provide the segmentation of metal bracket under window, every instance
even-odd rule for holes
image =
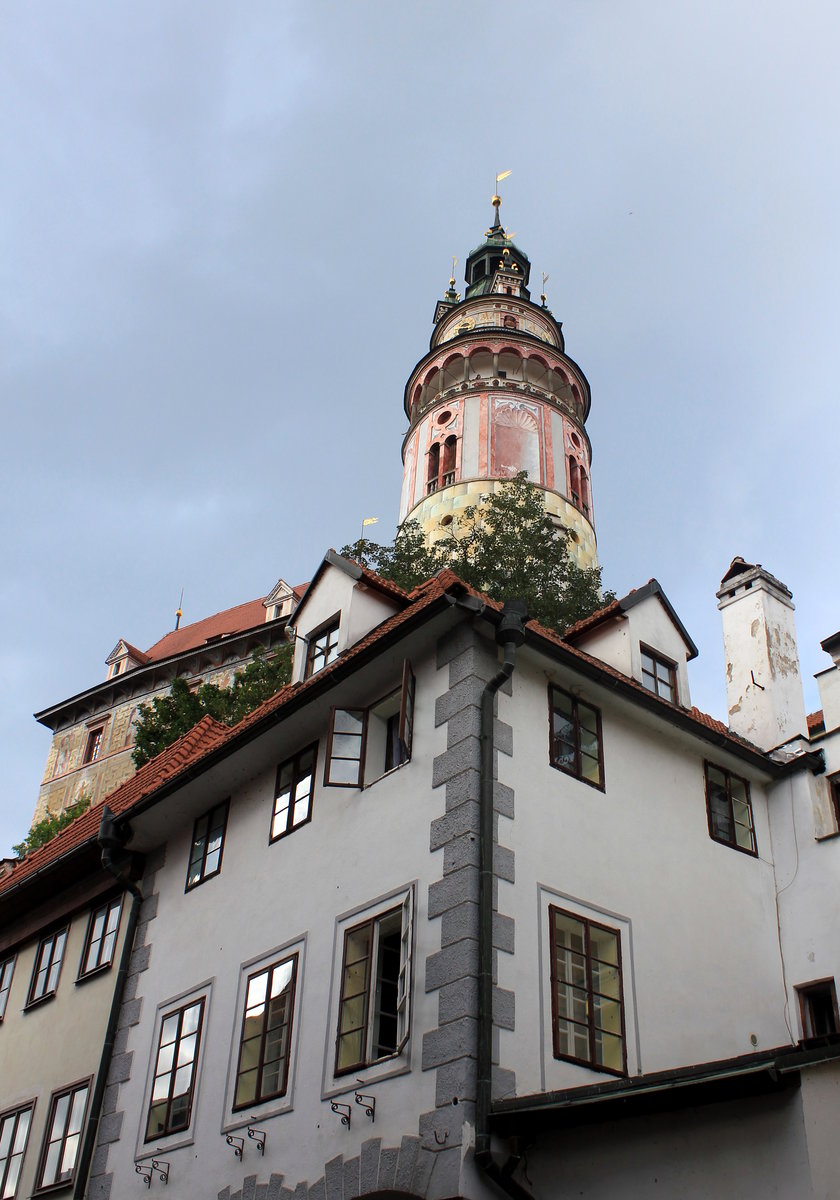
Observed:
[[[152,1179],[156,1171],[161,1182],[168,1185],[170,1163],[163,1160],[153,1159],[150,1166],[139,1163],[135,1164],[135,1173],[142,1177],[147,1188],[150,1188]]]
[[[354,1094],[355,1103],[360,1106],[364,1107],[366,1115],[370,1118],[371,1122],[375,1122],[376,1098],[372,1095],[366,1095],[356,1090]]]
[[[225,1136],[226,1144],[232,1147],[234,1151],[235,1158],[241,1161],[243,1157],[244,1142],[244,1138],[238,1137],[232,1134],[228,1134]]]
[[[266,1140],[266,1133],[252,1126],[248,1126],[247,1131],[248,1138],[256,1142],[259,1153],[264,1156]]]
[[[340,1103],[335,1100],[330,1102],[332,1112],[340,1115],[341,1123],[349,1129],[351,1125],[351,1105]]]

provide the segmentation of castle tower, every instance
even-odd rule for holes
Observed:
[[[532,303],[529,290],[530,262],[501,225],[499,196],[493,196],[494,221],[483,242],[467,257],[464,300],[455,292],[455,278],[436,307],[430,350],[413,369],[405,388],[405,408],[410,424],[403,446],[404,471],[399,520],[417,519],[429,544],[441,538],[459,510],[504,487],[504,481],[525,469],[531,482],[543,489],[546,509],[568,533],[570,547],[581,567],[597,564],[590,477],[591,447],[584,425],[590,409],[590,387],[579,367],[565,354],[562,330],[541,297],[541,304]]]

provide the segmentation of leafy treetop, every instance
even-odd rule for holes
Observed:
[[[51,841],[56,835],[89,807],[91,803],[91,797],[83,791],[74,805],[67,807],[64,811],[57,814],[50,814],[40,821],[33,824],[26,838],[22,842],[12,846],[12,851],[17,857],[21,858]]]
[[[542,491],[528,482],[526,472],[519,473],[502,488],[479,503],[465,507],[446,529],[446,535],[429,548],[417,521],[408,521],[398,530],[394,542],[383,546],[363,538],[340,551],[408,590],[447,566],[467,583],[499,602],[514,598],[524,600],[530,617],[560,632],[614,599],[614,593],[601,591],[601,568],[579,566],[570,552],[567,531],[557,527],[545,507]]]

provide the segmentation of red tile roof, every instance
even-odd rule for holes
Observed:
[[[609,604],[580,620],[565,630],[563,637],[567,640],[573,640],[579,635],[613,617],[622,615],[623,611],[619,600],[615,599]]]
[[[149,655],[135,647],[124,639],[121,639],[123,645],[131,658],[142,666],[151,661]]]
[[[210,640],[226,635],[236,634],[265,623],[266,611],[262,598],[239,605],[167,633],[146,651],[146,661],[156,661],[203,646]]]
[[[222,742],[229,729],[209,716],[204,717],[186,734],[142,767],[128,780],[107,797],[105,802],[115,815],[126,813],[141,799],[152,794],[156,789],[202,757],[207,752]],[[99,827],[103,805],[98,804],[89,808],[44,846],[31,853],[8,874],[0,878],[0,894],[36,874],[39,870],[88,842],[95,840]]]

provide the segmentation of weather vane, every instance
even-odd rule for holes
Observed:
[[[548,273],[542,272],[542,292],[540,298],[543,306],[545,306],[547,297],[545,291],[547,283],[550,277]]]

